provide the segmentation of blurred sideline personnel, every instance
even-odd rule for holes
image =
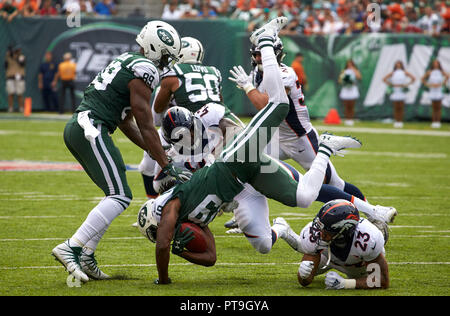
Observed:
[[[48,51],[45,53],[44,62],[40,66],[38,77],[38,86],[41,91],[44,104],[44,111],[58,111],[58,100],[56,92],[54,87],[52,84],[57,72],[57,65],[53,60],[52,53]]]
[[[385,240],[381,232],[372,224],[368,220],[361,218],[357,209],[352,203],[345,200],[333,200],[322,206],[314,220],[305,226],[299,235],[294,234],[299,242],[298,251],[304,254],[298,270],[298,282],[305,287],[311,283],[316,275],[322,274],[331,269],[335,269],[347,275],[348,280],[333,271],[326,274],[325,283],[327,289],[376,289],[389,287],[389,272],[384,250]]]
[[[183,37],[181,40],[181,48],[179,58],[179,62],[171,69],[166,72],[155,95],[153,105],[155,125],[160,125],[161,117],[167,108],[174,105],[183,107],[194,113],[206,104],[213,102],[223,108],[225,117],[229,118],[243,126],[242,122],[224,105],[221,93],[222,76],[220,72],[216,67],[202,65],[204,57],[204,48],[200,41],[191,37]],[[145,151],[143,158],[139,166],[139,170],[142,175],[146,192],[148,198],[155,198],[159,193],[153,189],[155,162]]]
[[[308,88],[307,83],[308,85],[306,74],[304,70],[303,63],[304,58],[303,53],[299,52],[295,55],[294,59],[291,64],[292,69],[294,70],[297,76],[297,78],[302,88],[305,92]]]
[[[172,239],[180,237],[172,246],[177,247],[181,240],[186,240],[187,235],[177,236],[176,227],[184,221],[191,221],[205,227],[213,220],[222,206],[227,203],[232,203],[234,198],[244,190],[244,184],[248,183],[263,195],[276,200],[288,206],[307,207],[315,200],[319,193],[331,154],[335,154],[344,148],[357,148],[361,146],[360,142],[350,137],[342,137],[331,135],[322,135],[319,151],[312,166],[298,182],[292,179],[287,171],[263,153],[266,145],[272,137],[274,128],[278,126],[285,117],[289,109],[288,100],[280,75],[280,71],[274,52],[274,43],[278,38],[278,32],[288,22],[286,17],[278,17],[254,32],[249,40],[261,50],[264,70],[267,74],[269,101],[265,107],[257,113],[245,129],[230,142],[211,166],[206,166],[194,173],[189,181],[177,185],[158,198],[161,203],[157,209],[161,216],[156,235],[156,247],[155,251],[158,274],[157,284],[167,284],[171,282],[168,271]],[[269,163],[273,168],[266,170]]]
[[[447,85],[449,75],[443,70],[439,60],[436,59],[432,61],[430,69],[426,72],[421,81],[428,91],[429,99],[431,100],[432,110],[432,121],[431,128],[441,128],[441,122],[442,100],[444,97],[444,90],[448,90]]]
[[[71,104],[71,109],[74,113],[76,108],[75,94],[75,90],[74,81],[76,78],[76,63],[72,61],[72,56],[70,52],[66,52],[63,56],[63,62],[60,63],[58,67],[58,71],[55,76],[52,85],[54,87],[56,87],[58,79],[62,80],[61,81],[61,98],[59,104],[59,113],[63,115],[66,101],[66,90],[68,89],[70,94]]]
[[[94,253],[99,242],[113,220],[128,207],[132,199],[132,192],[127,182],[125,165],[120,152],[114,144],[110,135],[118,127],[131,141],[144,150],[149,152],[166,173],[181,181],[178,172],[169,161],[161,144],[158,133],[153,124],[152,114],[149,105],[152,92],[160,81],[160,72],[172,62],[177,60],[181,44],[178,32],[170,25],[161,21],[153,21],[147,23],[135,39],[141,48],[139,52],[124,53],[116,58],[95,77],[84,93],[84,97],[72,118],[66,125],[64,132],[64,141],[69,150],[82,166],[94,183],[104,192],[105,196],[97,206],[92,209],[84,222],[70,239],[56,246],[52,251],[53,256],[65,266],[74,277],[84,282],[92,279],[105,279],[110,278],[98,268]]]
[[[289,102],[289,110],[286,116],[279,126],[277,137],[272,138],[271,142],[268,146],[267,154],[272,154],[276,159],[285,160],[291,158],[299,164],[305,171],[309,170],[318,152],[319,142],[319,134],[313,126],[310,121],[308,109],[305,103],[303,94],[299,80],[294,70],[290,67],[282,63],[284,56],[282,41],[278,39],[274,47],[283,83]],[[237,87],[244,90],[250,100],[257,110],[261,110],[267,103],[269,98],[267,91],[269,87],[262,68],[262,61],[261,54],[258,48],[253,45],[251,50],[253,70],[248,76],[242,66],[234,67],[230,72],[232,76],[229,79],[237,84]],[[345,192],[355,196],[364,201],[365,197],[358,187],[341,179],[333,165],[330,161],[327,167],[324,183],[329,184]],[[274,148],[278,150],[278,155],[270,153]]]
[[[13,112],[14,106],[14,97],[17,96],[17,102],[19,107],[19,111],[22,112],[24,111],[24,104],[25,82],[25,57],[22,53],[20,47],[9,47],[6,54],[5,63],[6,90],[8,97],[8,112]]]

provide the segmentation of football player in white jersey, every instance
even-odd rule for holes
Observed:
[[[288,114],[283,122],[279,125],[279,135],[274,135],[268,148],[276,148],[279,155],[273,155],[275,152],[269,153],[281,160],[285,160],[291,158],[301,165],[307,171],[311,166],[312,162],[317,154],[318,148],[318,134],[315,128],[311,125],[308,109],[305,103],[301,85],[294,70],[290,67],[282,63],[284,55],[282,42],[278,39],[274,46],[274,50],[280,67],[283,82],[288,96],[290,109]],[[253,69],[248,76],[242,66],[235,66],[230,72],[232,76],[228,78],[237,84],[237,87],[245,91],[250,100],[258,111],[267,104],[268,97],[263,74],[261,60],[261,52],[254,46],[251,48]],[[326,173],[325,182],[361,199],[365,201],[365,197],[358,187],[352,184],[347,182],[340,178],[333,164],[329,162]]]
[[[311,283],[316,275],[324,273],[331,269],[334,269],[345,274],[347,278],[342,277],[334,271],[328,272],[325,278],[326,289],[376,289],[389,287],[389,277],[388,266],[385,256],[385,240],[382,233],[372,224],[368,220],[361,218],[357,209],[351,202],[339,199],[330,201],[322,206],[314,220],[305,226],[299,236],[292,232],[298,243],[296,250],[304,254],[298,270],[298,282],[305,287]]]

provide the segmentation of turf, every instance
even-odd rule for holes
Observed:
[[[301,256],[280,239],[268,255],[258,254],[242,235],[228,235],[223,225],[231,216],[226,215],[216,218],[210,227],[216,237],[218,259],[216,266],[207,268],[193,265],[176,256],[171,257],[170,273],[173,283],[169,286],[157,286],[152,283],[157,276],[153,246],[130,225],[135,222],[138,209],[145,200],[145,194],[140,174],[135,171],[128,171],[128,180],[135,197],[130,207],[113,222],[96,252],[99,263],[103,270],[113,276],[113,280],[88,282],[80,287],[68,287],[66,280],[67,274],[49,253],[53,247],[72,235],[102,196],[101,192],[82,171],[0,171],[0,295],[82,295],[243,296],[377,295],[381,296],[414,295],[448,295],[450,291],[450,216],[448,212],[450,185],[450,125],[444,124],[441,135],[422,135],[431,130],[428,123],[407,123],[403,130],[413,130],[408,134],[397,134],[397,129],[385,133],[375,133],[391,126],[375,122],[358,122],[353,129],[346,130],[344,126],[326,126],[319,122],[314,122],[320,132],[334,129],[337,135],[351,134],[363,141],[363,148],[351,152],[345,157],[332,157],[333,162],[344,179],[359,186],[373,204],[394,205],[400,212],[391,229],[391,236],[386,248],[391,283],[389,289],[372,291],[324,291],[324,276],[320,276],[307,288],[301,288],[297,283],[296,274]],[[61,162],[75,162],[63,143],[62,134],[66,120],[48,119],[21,119],[3,114],[0,120],[0,160],[19,160]],[[297,232],[314,217],[321,204],[316,202],[308,209],[291,208],[270,200],[270,217],[284,216]],[[140,162],[142,151],[126,139],[118,130],[113,137],[127,164],[135,165]]]

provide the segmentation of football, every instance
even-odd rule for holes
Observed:
[[[204,231],[197,225],[193,223],[187,222],[181,224],[181,231],[183,231],[187,228],[191,229],[193,231],[194,235],[194,239],[193,239],[186,245],[186,249],[192,252],[201,253],[207,250],[206,237]]]

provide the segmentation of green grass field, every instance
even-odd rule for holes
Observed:
[[[290,248],[283,240],[279,240],[269,254],[263,255],[256,252],[242,235],[226,235],[223,225],[231,216],[224,214],[209,225],[216,237],[218,259],[216,266],[207,268],[193,265],[176,256],[171,256],[170,275],[174,283],[168,286],[157,286],[152,283],[157,276],[153,246],[130,225],[136,220],[137,211],[146,199],[140,173],[128,171],[128,180],[135,197],[130,207],[112,223],[96,252],[99,264],[105,272],[113,276],[113,280],[88,282],[80,287],[68,287],[66,283],[67,272],[50,255],[52,248],[72,235],[102,196],[101,192],[82,171],[0,171],[0,295],[82,295],[237,296],[307,296],[330,295],[450,295],[450,214],[448,209],[450,198],[450,125],[445,124],[440,131],[431,130],[428,123],[407,123],[403,130],[393,130],[390,125],[374,122],[358,122],[352,129],[341,126],[325,126],[318,120],[314,123],[320,132],[330,130],[339,135],[351,134],[363,141],[363,148],[351,151],[345,158],[333,156],[332,160],[342,178],[359,186],[373,204],[392,205],[398,209],[399,215],[391,228],[391,236],[385,250],[389,266],[391,286],[388,290],[365,291],[325,291],[324,276],[318,276],[309,288],[301,288],[297,282],[296,275],[301,256]],[[62,133],[66,120],[48,119],[21,119],[4,114],[0,115],[0,161],[76,162],[63,144]],[[313,217],[321,206],[317,201],[308,209],[290,208],[270,200],[270,217],[284,216],[295,230],[300,231]],[[127,164],[137,165],[143,153],[118,131],[113,136]]]

